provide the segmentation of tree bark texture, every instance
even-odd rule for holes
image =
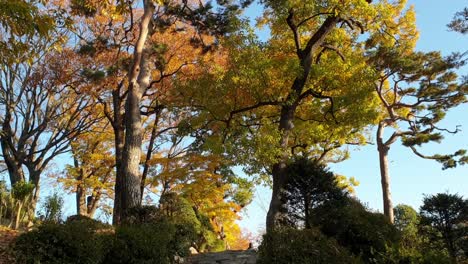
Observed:
[[[267,232],[273,231],[280,223],[283,218],[281,211],[284,203],[284,190],[287,179],[287,174],[286,169],[290,154],[289,147],[289,136],[293,128],[293,123],[297,107],[302,99],[301,96],[310,73],[312,65],[312,60],[314,53],[317,49],[324,41],[326,37],[335,27],[339,20],[339,17],[331,16],[325,20],[321,26],[311,37],[303,49],[300,46],[300,40],[297,38],[296,52],[302,68],[302,74],[296,77],[291,87],[291,90],[282,106],[280,116],[280,121],[278,129],[281,133],[280,146],[283,152],[277,163],[272,165],[272,173],[273,183],[272,196],[266,220],[266,228]],[[294,23],[294,14],[292,10],[287,20],[287,22],[296,37],[298,34],[297,27]]]
[[[382,192],[383,198],[383,202],[384,214],[391,223],[394,223],[394,216],[392,198],[391,199],[390,182],[389,167],[388,158],[388,154],[390,147],[389,145],[383,142],[384,124],[379,124],[377,132],[377,146],[379,154],[379,159],[381,179]]]
[[[113,219],[112,223],[116,225],[120,224],[121,211],[122,191],[123,178],[122,167],[122,156],[124,144],[124,140],[125,128],[123,124],[124,119],[121,113],[122,104],[121,103],[120,93],[120,89],[118,89],[113,92],[113,100],[114,116],[112,122],[114,133],[115,157],[116,175],[114,193]]]
[[[141,183],[140,162],[142,151],[142,142],[143,132],[141,118],[140,107],[141,99],[145,89],[149,86],[151,74],[149,62],[149,55],[146,51],[147,39],[150,35],[150,26],[154,8],[152,1],[144,0],[144,13],[140,25],[140,32],[135,49],[132,68],[129,73],[129,85],[125,108],[125,141],[122,156],[122,173],[121,204],[121,220],[125,219],[128,209],[141,205],[141,196],[140,189]]]

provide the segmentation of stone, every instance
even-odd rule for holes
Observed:
[[[248,250],[242,251],[226,251],[213,253],[209,253],[199,254],[193,255],[187,258],[187,264],[256,264],[257,255],[255,250]]]

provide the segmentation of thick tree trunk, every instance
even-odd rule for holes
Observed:
[[[1,145],[3,158],[7,168],[10,180],[10,184],[13,185],[18,182],[25,181],[24,173],[21,162],[15,158],[14,151],[11,146],[12,142],[8,141],[13,137],[11,130],[10,124],[11,120],[10,115],[7,111],[3,125],[3,134],[1,135],[0,142]]]
[[[98,206],[101,196],[101,190],[95,190],[92,196],[88,196],[86,200],[87,206],[87,213],[88,217],[93,218]]]
[[[298,58],[302,69],[302,74],[295,78],[288,96],[281,109],[280,117],[279,130],[282,134],[280,141],[280,146],[283,152],[277,163],[273,165],[272,170],[273,185],[272,196],[266,221],[266,231],[271,233],[279,224],[283,217],[281,211],[282,206],[286,202],[283,197],[285,184],[287,180],[286,166],[290,155],[289,144],[289,136],[293,127],[295,111],[301,100],[301,96],[309,76],[312,65],[312,60],[314,52],[320,47],[328,34],[334,29],[339,20],[339,17],[329,16],[320,27],[311,37],[304,49],[296,46]],[[294,24],[294,13],[291,9],[287,22],[293,32],[297,35],[297,25]]]
[[[140,185],[141,187],[140,165],[142,138],[142,128],[140,110],[140,101],[142,93],[138,91],[139,87],[135,85],[129,92],[127,99],[126,110],[126,133],[122,164],[123,181],[122,190],[122,212],[125,216],[125,211],[133,207],[139,206],[141,202]]]
[[[128,209],[141,205],[141,196],[140,189],[141,183],[140,162],[142,151],[142,146],[143,132],[141,119],[140,106],[142,96],[145,89],[149,86],[151,74],[149,62],[149,55],[145,52],[150,50],[145,48],[147,44],[147,39],[150,34],[150,24],[154,10],[154,6],[151,0],[144,0],[144,13],[140,25],[140,33],[135,48],[132,68],[129,73],[129,88],[125,106],[125,138],[124,149],[122,155],[122,171],[121,206],[121,220],[126,217]]]
[[[283,106],[282,108],[279,128],[282,134],[280,145],[283,150],[283,156],[281,157],[279,162],[273,165],[272,172],[273,181],[272,196],[266,220],[266,228],[267,232],[273,231],[276,226],[278,226],[284,217],[282,214],[281,210],[285,202],[284,197],[284,189],[287,178],[287,174],[286,170],[289,153],[288,151],[289,135],[293,127],[294,112],[297,106]]]
[[[82,185],[78,185],[77,187],[76,194],[76,200],[77,214],[80,215],[86,216],[88,215],[87,212],[86,197],[86,193]]]
[[[383,202],[384,214],[391,223],[394,223],[394,216],[393,207],[390,188],[390,180],[388,158],[388,154],[390,147],[383,142],[384,125],[380,124],[378,128],[377,135],[377,146],[379,154],[379,158],[381,178],[382,193],[383,197]]]

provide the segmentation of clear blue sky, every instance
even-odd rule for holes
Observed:
[[[422,202],[423,195],[449,191],[451,193],[456,193],[468,197],[468,166],[442,171],[440,165],[434,161],[421,159],[412,154],[411,150],[403,147],[397,141],[392,147],[389,154],[391,183],[392,193],[394,205],[402,203],[410,205],[418,209]],[[468,35],[462,35],[458,33],[448,31],[446,26],[456,12],[461,10],[468,5],[468,0],[451,0],[447,1],[433,0],[412,0],[408,3],[415,6],[417,17],[417,25],[420,32],[420,38],[417,46],[417,50],[426,51],[438,50],[446,55],[452,52],[463,52],[468,51]],[[356,190],[358,198],[374,210],[382,211],[382,199],[378,158],[376,146],[368,145],[351,151],[351,158],[344,162],[330,166],[333,171],[339,174],[355,177],[360,183]],[[439,153],[451,153],[460,148],[468,149],[468,103],[450,111],[443,123],[448,128],[453,128],[457,125],[461,125],[461,132],[455,135],[448,135],[441,144],[432,144],[422,148],[426,154]],[[240,222],[241,226],[253,233],[257,233],[264,228],[265,218],[271,195],[270,189],[259,187],[256,192],[256,196],[252,204],[248,206],[247,210]],[[254,6],[246,12],[249,17],[260,16],[261,10],[258,6]],[[460,71],[460,75],[468,75],[468,66]],[[267,37],[263,31],[261,38]]]

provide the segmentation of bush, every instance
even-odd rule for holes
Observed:
[[[108,254],[105,263],[126,264],[163,264],[170,263],[174,253],[171,249],[171,243],[175,235],[175,227],[167,222],[163,223],[144,224],[137,226],[122,226],[117,228],[111,251]]]
[[[79,225],[83,228],[85,228],[89,230],[110,229],[112,227],[108,224],[106,224],[99,221],[91,218],[87,216],[79,215],[72,215],[67,218],[65,222],[66,225]]]
[[[330,202],[314,210],[312,222],[316,226],[327,236],[336,239],[339,244],[349,249],[354,255],[359,256],[367,263],[386,263],[390,261],[388,258],[390,254],[389,250],[393,250],[392,248],[397,247],[399,242],[399,232],[382,214],[369,212],[360,202],[351,198],[346,198],[345,200]]]
[[[336,263],[361,263],[360,260],[354,257],[344,248],[337,244],[335,240],[326,237],[319,231],[315,229],[295,230],[296,229],[284,228],[264,235],[262,243],[259,248],[257,264],[302,264],[306,263],[311,264],[318,263],[316,264],[327,263],[331,264]]]
[[[132,209],[131,213],[135,215],[129,218],[131,222],[116,228],[114,232],[110,226],[85,216],[71,216],[62,224],[50,222],[45,222],[36,229],[20,236],[14,244],[14,250],[18,263],[32,264],[43,263],[57,264],[104,263],[140,263],[145,264],[155,263],[159,264],[172,263],[175,256],[183,257],[189,255],[189,248],[196,234],[192,226],[170,222],[163,216],[157,214],[155,208],[146,207],[138,209]]]
[[[131,208],[127,213],[127,219],[122,226],[116,228],[112,249],[108,254],[104,263],[144,263],[155,263],[159,264],[172,263],[175,256],[183,257],[189,255],[189,248],[197,235],[192,224],[185,222],[177,222],[162,213],[158,208],[151,206],[141,206],[143,207]]]
[[[70,263],[77,264],[84,263],[89,264],[102,263],[103,259],[107,252],[110,239],[108,235],[100,234],[96,234],[96,228],[85,221],[77,221],[64,224],[48,223],[44,223],[34,230],[23,234],[17,239],[14,245],[15,256],[18,263],[33,264],[39,263],[62,264]]]
[[[163,219],[162,215],[160,211],[157,207],[153,206],[141,206],[139,207],[134,207],[129,209],[126,213],[126,218],[124,222],[121,224],[126,225],[138,225],[146,223],[157,222],[162,220]]]
[[[125,233],[127,229],[149,229],[148,232],[154,232],[159,229],[164,232],[166,227],[169,230],[175,230],[171,235],[170,239],[167,245],[162,245],[167,247],[169,255],[174,256],[176,255],[181,257],[189,255],[189,248],[199,235],[196,230],[196,223],[189,221],[184,217],[181,216],[177,217],[171,217],[165,214],[159,209],[153,206],[143,206],[132,208],[127,212],[127,219],[121,227],[116,230],[117,234],[121,231]]]

